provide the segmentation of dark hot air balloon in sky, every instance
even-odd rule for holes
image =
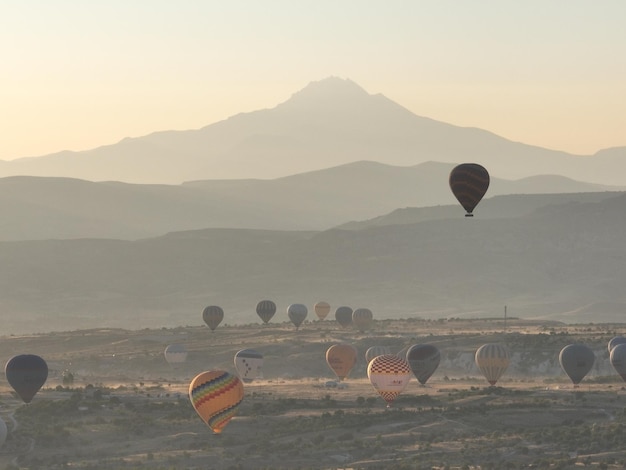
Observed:
[[[256,309],[257,314],[262,320],[266,325],[274,315],[276,311],[276,305],[273,301],[269,300],[262,300],[257,304]]]
[[[224,312],[222,308],[218,306],[207,306],[203,311],[202,316],[204,321],[213,332],[224,318]]]
[[[15,356],[9,359],[5,366],[5,372],[8,383],[12,386],[15,391],[25,403],[30,403],[33,398],[47,380],[48,374],[48,367],[46,361],[39,356],[31,354],[24,354]]]
[[[490,179],[488,171],[481,165],[474,163],[464,163],[455,167],[451,172],[449,176],[449,185],[454,195],[466,211],[466,217],[473,217],[473,211],[484,195],[489,187]]]
[[[292,322],[296,327],[297,330],[305,319],[308,313],[307,307],[303,304],[291,304],[287,309],[288,316]]]
[[[591,369],[595,361],[595,356],[592,350],[587,346],[583,344],[571,344],[564,347],[560,352],[559,357],[559,361],[562,368],[570,378],[574,385],[578,385]]]
[[[336,309],[335,314],[335,318],[338,323],[345,328],[352,324],[352,317],[353,311],[351,307],[345,306],[341,306]]]
[[[625,382],[626,380],[626,343],[620,343],[613,347],[610,354],[610,360],[611,364]]]
[[[440,352],[438,348],[433,345],[427,344],[417,344],[412,346],[407,350],[406,357],[413,373],[420,383],[420,384],[424,385],[438,367],[440,362]]]

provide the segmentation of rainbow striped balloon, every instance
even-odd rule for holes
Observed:
[[[238,377],[224,370],[214,370],[201,373],[192,380],[189,387],[189,394],[192,405],[203,421],[216,433],[221,433],[222,430],[236,414],[239,406],[243,400],[244,390],[242,382]]]

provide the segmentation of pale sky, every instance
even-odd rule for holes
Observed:
[[[626,0],[405,0],[105,0],[0,0],[0,159],[43,155],[61,150],[85,150],[158,131],[200,128],[241,112],[273,107],[310,83],[332,75],[353,80],[370,93],[381,93],[417,114],[456,125],[482,128],[516,141],[586,155],[602,149],[626,144]]]

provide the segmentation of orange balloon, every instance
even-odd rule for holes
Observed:
[[[341,380],[345,379],[356,363],[357,359],[357,351],[355,347],[349,344],[342,343],[340,344],[335,344],[328,349],[326,353],[326,360],[329,366],[337,376]]]
[[[243,399],[244,391],[243,385],[239,377],[222,370],[212,370],[197,375],[191,382],[189,388],[189,394],[193,407],[201,418],[214,432],[219,434],[228,423],[235,415]]]

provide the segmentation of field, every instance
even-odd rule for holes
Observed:
[[[304,323],[297,331],[290,323],[236,326],[220,325],[213,333],[205,326],[139,330],[103,329],[2,337],[0,352],[6,359],[15,354],[32,353],[46,358],[50,371],[48,381],[29,405],[21,404],[4,378],[0,384],[0,413],[10,432],[0,452],[0,468],[153,469],[426,469],[573,468],[586,465],[595,468],[623,468],[626,463],[626,393],[623,382],[609,364],[606,344],[624,325],[566,325],[557,322],[509,320],[505,328],[501,319],[425,321],[417,319],[377,321],[367,333],[342,328],[334,321]],[[252,348],[264,354],[263,377],[245,385],[245,397],[237,415],[218,436],[198,418],[187,396],[189,381],[204,370],[223,369],[234,372],[233,355],[242,348]],[[414,379],[389,409],[368,381],[364,353],[372,345],[384,345],[396,353],[414,343],[434,343],[442,353],[441,365],[424,387]],[[487,342],[505,342],[513,353],[512,364],[496,386],[491,388],[473,363],[473,351]],[[575,388],[558,364],[558,353],[566,344],[583,342],[595,351],[596,365],[579,386]],[[338,386],[325,360],[325,350],[339,342],[351,342],[359,351],[358,362],[348,378]],[[173,366],[164,360],[163,351],[168,344],[183,342],[190,353],[185,363]]]

